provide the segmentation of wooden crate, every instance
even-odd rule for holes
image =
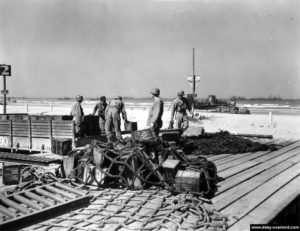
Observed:
[[[128,121],[124,123],[124,130],[127,131],[136,131],[137,129],[137,122],[134,122]]]
[[[64,139],[54,138],[56,139],[52,139],[51,144],[51,152],[57,154],[64,156],[62,155],[67,155],[72,149],[72,139]]]
[[[200,192],[200,172],[189,170],[182,171],[184,170],[179,170],[176,175],[175,182],[175,190],[178,192]]]
[[[11,185],[18,184],[21,177],[21,174],[23,169],[29,166],[29,165],[20,164],[16,163],[9,163],[5,162],[3,166],[3,184],[6,185]],[[27,179],[23,180],[26,181],[26,180]]]
[[[162,166],[164,170],[165,176],[168,178],[172,178],[174,179],[178,170],[180,166],[180,160],[178,160],[166,159],[162,164]]]
[[[132,137],[134,141],[142,142],[146,142],[154,140],[156,140],[157,137],[156,136],[153,130],[149,129],[144,129],[142,130],[138,130],[133,132]]]
[[[180,138],[180,133],[177,131],[175,131],[173,132],[164,133],[161,135],[162,139],[163,140],[169,142],[171,141],[178,142]]]
[[[83,128],[83,132],[88,136],[98,135],[100,134],[99,123],[99,116],[87,115],[88,116],[84,116]]]

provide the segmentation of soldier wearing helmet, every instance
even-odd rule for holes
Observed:
[[[105,111],[107,106],[106,97],[101,95],[100,100],[94,107],[92,115],[95,115],[97,111],[98,112],[99,120],[99,124],[100,134],[105,132]]]
[[[153,104],[150,111],[148,119],[148,124],[155,133],[158,136],[160,128],[161,128],[163,123],[162,121],[162,117],[164,108],[164,104],[163,100],[159,97],[160,93],[160,90],[157,88],[152,88],[150,92],[152,95],[153,100]]]
[[[117,140],[121,141],[122,139],[120,125],[121,127],[121,121],[120,112],[122,115],[122,117],[125,122],[127,122],[127,115],[126,113],[124,104],[121,96],[117,96],[116,98],[110,101],[106,108],[105,113],[105,120],[106,118],[105,125],[105,129],[107,136],[108,142],[111,142],[113,137],[112,128],[114,128],[116,135]]]
[[[84,114],[83,110],[81,106],[81,104],[83,100],[83,96],[77,94],[76,99],[77,102],[73,104],[70,114],[72,117],[73,115],[73,119],[75,126],[75,136],[78,137],[82,136],[83,134],[83,124]]]
[[[174,121],[173,120],[175,115],[176,121],[176,126],[178,129],[182,129],[182,132],[184,132],[189,126],[187,115],[187,110],[192,114],[192,118],[194,116],[189,103],[186,97],[184,97],[184,92],[183,90],[179,90],[177,95],[178,97],[173,101],[171,109],[171,117],[170,121],[169,128],[173,128]]]

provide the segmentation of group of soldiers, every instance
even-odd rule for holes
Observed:
[[[121,96],[118,96],[112,100],[107,104],[105,96],[101,96],[99,101],[94,107],[92,115],[98,114],[99,118],[99,124],[100,132],[103,133],[105,132],[107,137],[108,142],[112,142],[113,136],[113,128],[115,133],[117,140],[122,141],[121,130],[121,118],[120,114],[122,114],[122,118],[125,123],[128,122],[124,104]],[[171,108],[171,116],[169,125],[169,129],[174,127],[174,117],[176,121],[176,125],[175,127],[179,129],[183,132],[188,128],[189,124],[188,120],[187,111],[194,117],[191,106],[188,101],[186,97],[184,97],[184,91],[180,90],[177,95],[177,98],[173,102]],[[147,124],[154,132],[158,136],[161,128],[163,124],[162,118],[164,111],[164,104],[163,100],[160,96],[160,88],[153,88],[150,92],[152,96],[153,102],[148,118]],[[83,98],[80,94],[76,98],[76,103],[72,107],[70,115],[72,116],[75,124],[75,136],[80,137],[83,133],[83,127],[84,113],[81,105]]]

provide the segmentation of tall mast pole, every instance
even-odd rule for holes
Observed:
[[[194,61],[195,63],[194,59],[194,55],[195,57],[194,52],[194,47],[193,50],[193,94],[195,94],[195,64]]]

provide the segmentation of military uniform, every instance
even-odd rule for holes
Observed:
[[[73,115],[73,119],[75,126],[75,136],[78,137],[82,136],[83,134],[83,124],[84,114],[83,110],[81,106],[81,102],[79,101],[77,101],[77,102],[73,104],[70,114],[72,117]]]
[[[191,113],[191,108],[187,98],[183,97],[178,97],[173,101],[171,109],[171,120],[172,122],[175,114],[176,122],[176,126],[178,129],[182,129],[184,131],[189,127],[189,123],[188,121],[187,114],[186,110],[189,110]]]
[[[121,99],[114,99],[107,105],[105,114],[106,116],[105,129],[107,136],[108,141],[111,141],[112,137],[112,128],[114,128],[115,129],[116,137],[119,141],[122,137],[121,136],[121,127],[120,129],[121,122],[120,113],[122,113],[123,120],[127,121],[127,117],[124,104]]]
[[[150,92],[154,95],[153,96],[153,99],[154,101],[150,111],[147,124],[150,125],[152,130],[154,131],[157,136],[159,135],[159,131],[163,124],[162,120],[162,116],[164,111],[164,103],[162,99],[158,96],[160,92],[159,93],[159,89],[154,89]],[[156,93],[157,94],[154,94],[152,93]]]
[[[93,113],[94,116],[98,110],[99,122],[100,133],[103,133],[105,130],[105,111],[108,104],[106,102],[102,101],[99,102],[94,106]]]

